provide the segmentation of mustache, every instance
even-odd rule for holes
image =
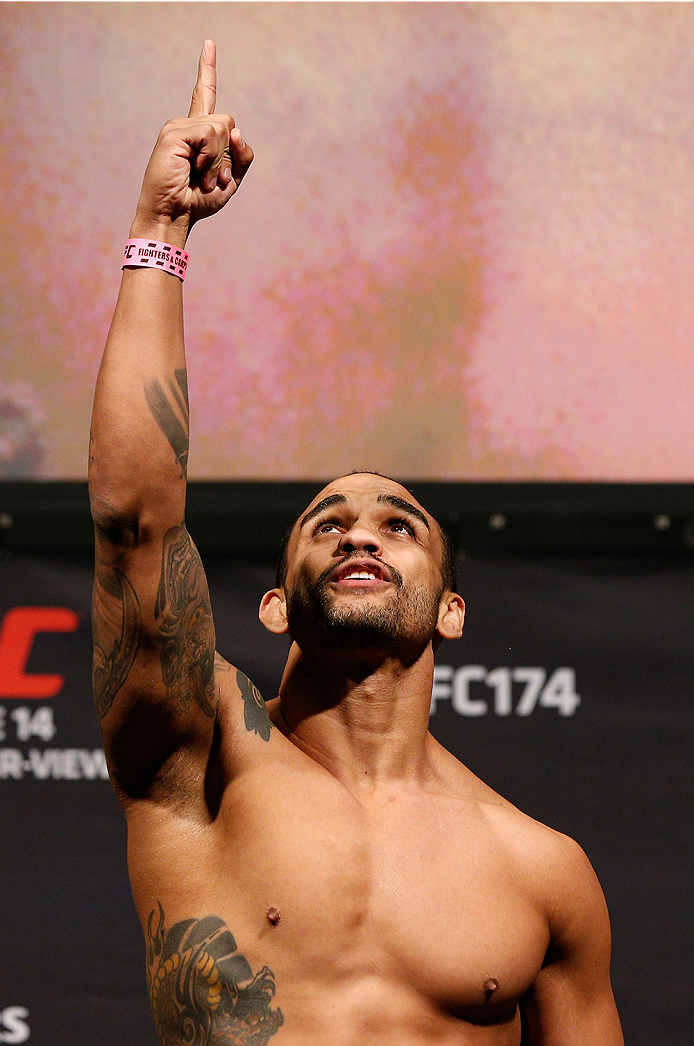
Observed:
[[[338,571],[347,563],[351,560],[365,558],[363,551],[356,550],[341,559],[338,563],[332,564],[321,573],[314,584],[314,591],[319,591],[330,578],[333,573]],[[389,581],[399,589],[403,588],[404,581],[402,576],[397,569],[391,566],[384,561],[375,556],[370,556],[369,558],[378,563],[381,568],[386,572]]]

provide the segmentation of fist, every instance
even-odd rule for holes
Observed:
[[[197,82],[194,89],[188,117],[168,121],[160,133],[145,173],[136,222],[137,232],[148,234],[170,224],[179,230],[179,235],[169,239],[184,239],[194,222],[218,211],[226,204],[238,187],[253,159],[253,151],[245,142],[232,117],[226,114],[215,114],[216,88],[216,51],[214,41],[206,40],[200,57]]]

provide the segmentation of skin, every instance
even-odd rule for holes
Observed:
[[[94,690],[111,776],[128,821],[128,856],[134,898],[146,937],[148,981],[156,1026],[163,1043],[310,1046],[425,1046],[623,1046],[609,981],[609,925],[602,893],[589,863],[576,843],[522,815],[437,744],[427,730],[435,647],[463,632],[464,601],[441,585],[441,538],[432,518],[399,483],[364,473],[335,480],[316,496],[291,534],[286,584],[264,595],[259,614],[270,631],[293,637],[279,695],[266,705],[251,682],[215,652],[215,634],[204,571],[183,523],[188,420],[180,281],[159,271],[126,269],[97,385],[91,439],[90,483],[96,538]],[[229,116],[215,114],[215,46],[208,40],[203,50],[189,118],[167,123],[151,157],[131,233],[183,246],[192,223],[224,207],[248,170],[253,154]],[[301,611],[301,596],[318,588],[330,616],[389,619],[390,637],[345,640]],[[374,573],[374,579],[348,579],[355,569]]]

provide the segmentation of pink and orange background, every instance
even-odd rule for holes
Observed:
[[[84,478],[92,389],[118,286],[121,256],[147,158],[162,122],[186,113],[202,39],[212,36],[218,45],[219,108],[232,113],[257,155],[242,190],[223,213],[193,231],[186,301],[192,421],[190,471],[192,478],[318,478],[365,466],[411,479],[694,480],[694,8],[690,3],[1,3],[0,199],[3,249],[0,261],[0,472],[34,478]]]

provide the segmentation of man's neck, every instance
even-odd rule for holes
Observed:
[[[430,644],[413,663],[404,664],[397,658],[360,658],[352,653],[333,652],[325,657],[308,657],[294,644],[291,649],[280,689],[279,711],[292,740],[351,789],[368,790],[385,783],[420,784],[431,777],[428,737],[429,707],[433,674],[433,654]]]

